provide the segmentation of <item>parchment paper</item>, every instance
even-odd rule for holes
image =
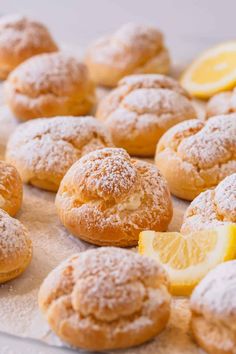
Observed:
[[[54,205],[55,194],[43,191],[29,186],[24,186],[24,192],[23,205],[21,210],[17,217],[28,229],[32,240],[34,250],[32,263],[26,271],[20,278],[0,286],[0,331],[9,333],[18,336],[32,338],[40,340],[52,345],[61,346],[66,346],[49,329],[45,321],[42,317],[38,309],[37,302],[37,295],[40,284],[47,274],[63,260],[73,254],[87,249],[93,246],[72,237],[59,222]],[[187,299],[174,299],[172,305],[172,315],[167,329],[152,341],[138,347],[130,349],[116,352],[116,353],[139,354],[187,354],[189,353],[194,354],[200,351],[193,342],[189,332],[188,325],[190,316]],[[6,143],[10,134],[18,124],[7,108],[3,103],[0,107],[0,158],[3,158]],[[171,230],[178,230],[181,224],[184,211],[188,204],[173,197],[174,207],[174,216],[169,228]]]

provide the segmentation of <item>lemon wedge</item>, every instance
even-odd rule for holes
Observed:
[[[183,74],[180,80],[183,87],[192,95],[199,98],[208,98],[219,92],[232,89],[236,84],[236,42],[231,41],[217,46],[210,49],[205,52],[190,65]]]
[[[138,249],[140,254],[148,256],[154,259],[163,265],[170,277],[171,289],[172,294],[177,295],[190,295],[193,289],[206,274],[219,263],[236,258],[236,224],[231,224],[218,227],[213,230],[208,230],[200,231],[186,235],[175,232],[165,232],[145,231],[140,233]]]

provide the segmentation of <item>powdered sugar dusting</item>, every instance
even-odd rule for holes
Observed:
[[[236,313],[236,261],[229,261],[218,266],[207,274],[207,275],[194,290],[191,299],[191,306],[194,311],[213,323],[220,321],[229,327],[236,331],[235,319]]]
[[[228,223],[236,223],[236,175],[235,173],[225,178],[214,190],[209,190],[200,194],[189,206],[185,213],[183,224],[181,230],[184,232],[189,232],[199,230],[205,228],[210,228]]]
[[[0,259],[1,271],[2,273],[7,272],[14,270],[15,260],[18,259],[19,264],[22,257],[23,261],[25,256],[29,253],[29,243],[28,234],[26,230],[22,224],[17,220],[10,217],[7,213],[0,209]],[[11,262],[13,267],[11,270]]]
[[[14,164],[19,170],[24,181],[28,182],[35,177],[43,178],[42,174],[45,174],[44,178],[49,180],[56,179],[61,179],[72,164],[78,160],[81,156],[91,151],[108,146],[112,145],[110,135],[102,125],[92,117],[56,117],[48,119],[39,119],[27,122],[19,126],[15,131],[9,140],[6,154],[7,160]]]

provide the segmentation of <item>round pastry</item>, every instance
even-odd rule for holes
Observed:
[[[207,104],[206,109],[206,116],[209,117],[213,117],[211,116],[226,114],[236,112],[236,90],[232,91],[228,91],[217,94],[210,99]]]
[[[153,156],[155,153],[156,144],[165,131],[174,125],[184,120],[191,119],[196,117],[196,113],[189,99],[188,95],[180,85],[173,79],[162,75],[152,74],[147,75],[133,75],[126,77],[119,82],[118,88],[115,89],[102,100],[98,106],[96,116],[106,124],[110,131],[114,142],[116,146],[125,148],[131,155],[144,156]]]
[[[57,191],[59,187],[61,180],[71,165],[79,159],[83,155],[94,150],[106,147],[113,146],[109,134],[103,126],[94,117],[56,117],[47,119],[35,119],[18,126],[8,141],[6,153],[6,160],[15,166],[18,170],[24,183],[28,183],[40,188],[52,191]]]
[[[14,68],[27,59],[37,54],[56,51],[59,49],[47,29],[43,24],[20,15],[8,15],[0,18],[0,79],[5,79]]]
[[[232,260],[221,264],[211,271],[206,276],[195,289],[191,298],[191,307],[192,313],[191,324],[193,335],[198,344],[209,354],[235,354],[236,342],[236,261]]]
[[[92,79],[96,84],[111,87],[115,86],[122,77],[136,73],[158,73],[165,74],[169,72],[170,66],[170,59],[168,51],[165,47],[162,33],[154,27],[129,23],[124,25],[112,35],[101,38],[90,46],[85,57],[85,61],[89,69]]]
[[[56,206],[62,223],[74,235],[88,242],[98,245],[110,245],[126,247],[136,245],[140,231],[149,229],[159,231],[166,231],[172,216],[172,205],[167,184],[155,166],[147,162],[132,160],[125,150],[116,148],[105,148],[90,153],[84,156],[71,167],[63,179],[56,197]]]
[[[162,136],[157,146],[155,162],[161,172],[168,182],[170,190],[175,196],[188,200],[192,200],[199,194],[207,189],[214,187],[227,176],[236,172],[236,115],[224,115],[211,118],[207,121],[193,120],[183,122],[173,127]]]
[[[22,203],[23,187],[21,178],[15,167],[9,164],[4,161],[0,160],[0,209],[2,209],[12,216],[16,215],[20,208]]]
[[[4,211],[0,209],[0,271],[0,283],[3,283],[19,276],[26,269],[30,262],[32,257],[32,244],[27,231],[25,227],[17,220],[11,217]]]
[[[168,291],[169,283],[163,267],[151,259],[127,250],[110,247],[89,250],[74,255],[65,261],[50,273],[41,286],[39,293],[39,305],[53,331],[64,341],[73,346],[93,351],[98,351],[110,349],[126,348],[140,344],[152,338],[164,329],[168,321],[170,312],[170,295]]]
[[[236,172],[222,180],[215,189],[208,190],[202,193],[197,197],[193,201],[187,209],[185,213],[182,227],[181,232],[185,233],[189,233],[195,231],[205,229],[210,229],[222,225],[229,223],[236,223]]]
[[[35,56],[27,60],[16,68],[9,76],[5,84],[4,92],[7,103],[15,116],[21,120],[27,120],[40,117],[50,117],[60,115],[69,115],[78,116],[88,113],[95,101],[95,97],[94,86],[90,80],[86,66],[78,61],[77,59],[64,53],[58,52],[59,53],[43,54]]]

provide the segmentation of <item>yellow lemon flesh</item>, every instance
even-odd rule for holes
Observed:
[[[148,256],[154,259],[163,265],[169,275],[171,284],[171,292],[175,295],[190,295],[193,289],[206,274],[219,263],[236,258],[236,224],[231,224],[218,227],[213,230],[208,230],[200,231],[186,235],[175,232],[165,232],[145,231],[140,233],[139,238],[139,244],[138,248],[140,254]]]
[[[184,72],[180,80],[183,87],[192,95],[199,98],[208,98],[219,92],[231,89],[236,85],[236,42],[229,42],[210,49],[204,53],[191,64]]]

